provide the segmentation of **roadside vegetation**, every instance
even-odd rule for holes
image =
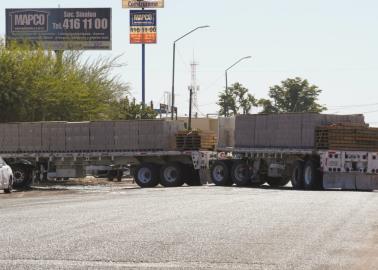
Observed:
[[[122,66],[119,56],[114,58],[101,58],[94,61],[90,59],[83,59],[82,53],[78,51],[66,51],[61,54],[35,46],[31,47],[27,44],[10,43],[6,46],[4,41],[0,39],[0,122],[43,121],[127,120],[134,119],[154,119],[158,114],[150,106],[143,106],[130,96],[129,86],[114,75],[116,69]],[[311,85],[307,80],[298,78],[284,80],[278,85],[270,87],[267,98],[258,99],[250,93],[248,89],[238,82],[223,90],[218,97],[219,115],[227,117],[238,114],[248,114],[253,112],[268,113],[293,112],[321,112],[327,109],[318,103],[318,97],[322,91],[315,85]]]
[[[262,113],[273,113],[296,112],[316,112],[318,113],[326,110],[327,108],[318,103],[318,98],[322,91],[318,86],[309,84],[308,80],[297,77],[295,78],[286,80],[281,82],[281,84],[270,87],[268,94],[269,98],[256,99],[253,95],[248,92],[250,91],[239,83],[236,83],[219,93],[217,104],[220,106],[219,115],[222,116],[230,116],[238,114],[249,114],[254,107]]]
[[[122,66],[119,62],[119,57],[111,58],[102,58],[94,61],[90,59],[84,60],[81,52],[75,51],[67,51],[60,55],[36,46],[31,47],[25,44],[10,43],[5,46],[5,42],[1,40],[0,45],[0,122],[37,121],[76,121],[117,119],[115,120],[155,117],[153,110],[141,106],[134,101],[129,105],[125,105],[129,99],[129,86],[113,74],[115,69]]]

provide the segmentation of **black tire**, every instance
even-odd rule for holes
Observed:
[[[229,167],[227,163],[223,161],[215,161],[211,167],[211,178],[213,182],[216,186],[231,186],[233,183],[231,178],[230,171]]]
[[[13,176],[14,174],[13,183],[13,187],[20,188],[22,188],[30,186],[32,182],[32,171],[30,168],[26,168],[22,166],[16,165],[14,166],[12,166]]]
[[[145,188],[149,188],[156,187],[159,183],[159,175],[158,166],[154,164],[146,163],[142,163],[144,164],[139,165],[134,172],[134,177],[135,181],[140,187]]]
[[[7,189],[4,189],[4,193],[10,194],[11,192],[12,194],[13,188],[13,181],[11,177],[9,180],[9,185]]]
[[[298,160],[294,162],[292,172],[292,177],[291,182],[294,189],[303,189],[304,185],[303,173],[304,167],[304,162],[300,160]]]
[[[271,187],[276,188],[283,187],[287,185],[290,181],[291,180],[284,177],[278,178],[267,177],[266,181]]]
[[[305,189],[310,190],[317,190],[322,188],[322,183],[321,174],[319,168],[319,162],[318,162],[314,160],[309,160],[305,163],[304,167],[303,176],[303,185]]]
[[[243,161],[235,161],[232,167],[231,172],[231,177],[234,183],[238,186],[243,187],[251,185],[251,172],[249,167],[247,163]]]
[[[183,166],[178,163],[169,163],[164,165],[163,165],[160,170],[160,183],[165,187],[178,187],[183,185],[184,183],[183,170]]]
[[[201,180],[200,178],[199,171],[194,169],[192,166],[187,166],[185,172],[185,183],[189,186],[202,186]]]

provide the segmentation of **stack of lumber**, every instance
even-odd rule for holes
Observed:
[[[366,126],[346,125],[342,125],[338,125],[324,126],[316,128],[316,149],[338,150],[361,151],[378,151],[378,128],[370,128]]]
[[[216,137],[214,132],[212,131],[179,131],[176,135],[176,149],[181,151],[186,150],[213,150],[215,149],[216,141]]]
[[[281,113],[279,114],[268,114],[246,115],[240,115],[236,117],[235,130],[235,146],[241,148],[283,148],[306,149],[311,149],[315,148],[315,131],[316,127],[341,123],[346,124],[365,126],[364,115],[335,115],[312,113]]]

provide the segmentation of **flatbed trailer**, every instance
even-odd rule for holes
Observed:
[[[291,182],[294,189],[318,190],[323,189],[360,190],[370,191],[373,190],[378,190],[378,153],[365,151],[343,151],[304,149],[278,148],[225,148],[223,149],[218,149],[222,154],[218,155],[219,158],[211,161],[210,172],[213,183],[220,186],[228,186],[235,184],[238,186],[260,186],[265,183],[276,188],[282,187]]]
[[[53,179],[81,178],[86,176],[86,167],[91,166],[108,166],[112,168],[107,177],[111,180],[115,178],[121,180],[125,167],[128,167],[131,171],[137,184],[141,187],[154,187],[160,184],[167,187],[174,187],[183,185],[185,183],[189,185],[200,185],[207,182],[206,175],[209,167],[209,160],[215,157],[217,153],[210,151],[102,151],[100,152],[92,151],[86,152],[62,152],[58,153],[38,152],[27,152],[5,153],[1,154],[4,159],[12,165],[15,177],[15,182],[16,186],[22,186],[29,185],[36,179],[40,180]]]
[[[20,187],[30,185],[34,179],[58,179],[81,178],[86,176],[86,168],[90,167],[109,168],[108,175],[109,180],[116,179],[121,180],[124,172],[131,170],[136,182],[142,187],[153,187],[160,183],[164,186],[180,186],[185,182],[191,185],[196,185],[201,183],[198,175],[203,164],[208,164],[205,159],[212,154],[206,151],[178,151],[176,145],[176,133],[185,128],[182,122],[163,120],[129,120],[125,121],[62,122],[40,122],[6,123],[0,124],[0,154],[11,166],[14,172],[15,187]]]

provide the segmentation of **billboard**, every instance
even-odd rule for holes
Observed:
[[[122,7],[125,8],[164,8],[164,0],[122,0]]]
[[[130,10],[130,44],[150,44],[157,43],[157,19],[156,10]]]
[[[107,50],[111,49],[111,8],[54,8],[52,9],[6,9],[6,41],[29,42],[39,44],[47,49],[58,50],[67,50],[71,49],[86,50]]]

